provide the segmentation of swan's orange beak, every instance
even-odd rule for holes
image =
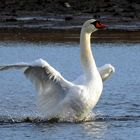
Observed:
[[[96,26],[97,29],[101,29],[107,27],[106,25],[101,23],[97,22],[95,26]]]

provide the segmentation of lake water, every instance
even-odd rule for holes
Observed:
[[[111,63],[116,68],[116,72],[111,79],[105,81],[103,93],[100,100],[97,105],[93,110],[95,114],[95,119],[88,122],[74,123],[63,122],[59,123],[51,123],[43,121],[39,122],[38,119],[40,116],[36,106],[36,93],[31,83],[26,79],[22,73],[16,70],[6,71],[0,73],[0,139],[5,140],[16,140],[20,139],[24,140],[28,139],[41,140],[68,140],[108,140],[139,140],[140,134],[140,44],[130,43],[94,43],[92,48],[98,66],[102,66],[106,63]],[[62,73],[63,76],[69,80],[72,80],[82,73],[79,56],[79,45],[76,43],[39,43],[7,42],[0,42],[0,64],[17,62],[24,61],[30,62],[41,57],[49,62],[53,66]]]

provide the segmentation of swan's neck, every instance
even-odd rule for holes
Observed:
[[[80,48],[81,62],[83,66],[85,74],[87,80],[92,80],[97,76],[99,75],[96,65],[91,49],[91,42],[90,44],[91,33],[86,33],[84,30],[84,29],[81,30],[80,41]]]

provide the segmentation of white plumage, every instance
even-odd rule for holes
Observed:
[[[100,68],[97,69],[95,61],[91,51],[90,44],[90,37],[91,33],[95,31],[99,28],[103,28],[105,26],[99,22],[93,19],[90,20],[86,21],[83,26],[81,32],[80,41],[80,45],[81,61],[84,71],[84,75],[79,77],[75,81],[71,82],[67,81],[60,73],[51,66],[44,60],[43,59],[39,59],[31,63],[24,63],[24,62],[13,64],[1,65],[0,67],[0,71],[5,70],[12,69],[22,69],[27,78],[30,79],[35,86],[37,90],[38,94],[39,105],[40,109],[44,115],[48,118],[58,117],[61,118],[72,118],[77,120],[81,120],[85,119],[92,110],[97,103],[100,97],[102,90],[103,86],[102,81],[103,81],[109,78],[115,71],[114,67],[112,65],[108,64],[105,65]]]

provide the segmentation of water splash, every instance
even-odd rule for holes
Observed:
[[[88,119],[81,120],[79,121],[80,120],[75,120],[72,118],[67,119],[67,120],[63,118],[58,118],[56,117],[48,119],[41,116],[36,116],[38,117],[32,116],[26,116],[20,117],[4,116],[0,116],[0,125],[3,124],[8,123],[12,124],[19,123],[60,123],[64,122],[71,123],[69,122],[78,123],[87,122],[91,121],[96,122],[98,121],[99,122],[117,121],[133,121],[140,120],[140,116],[124,115],[126,116],[100,116],[96,115],[98,116],[94,116]]]

